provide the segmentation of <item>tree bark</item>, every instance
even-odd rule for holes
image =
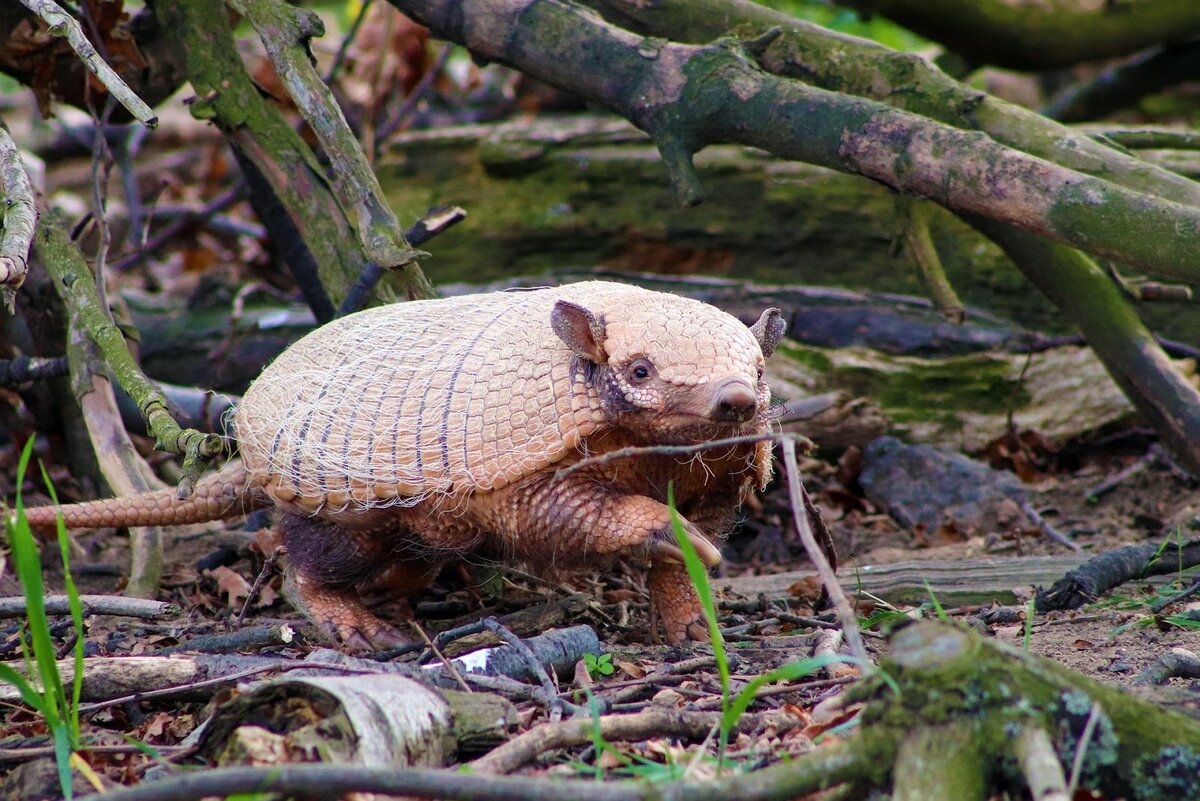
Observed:
[[[1074,0],[1030,3],[1017,0],[844,0],[840,3],[870,14],[880,14],[967,57],[972,63],[987,63],[1020,70],[1040,70],[1067,67],[1077,63],[1125,55],[1164,41],[1181,41],[1200,29],[1200,6],[1190,0],[1144,0],[1116,3],[1105,0]]]

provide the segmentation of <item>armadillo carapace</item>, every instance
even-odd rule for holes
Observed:
[[[692,456],[640,456],[590,464],[556,481],[558,468],[626,446],[690,444],[766,430],[769,392],[762,380],[763,364],[783,333],[779,311],[770,308],[752,327],[705,303],[616,283],[593,281],[560,287],[411,302],[370,309],[327,324],[293,344],[264,371],[243,398],[234,418],[243,463],[201,481],[192,497],[181,502],[168,492],[64,507],[68,526],[172,524],[219,518],[264,505],[278,506],[292,598],[315,622],[352,645],[386,647],[406,640],[399,631],[370,613],[360,598],[363,591],[409,594],[423,587],[448,559],[468,554],[545,570],[595,565],[600,556],[629,553],[650,559],[651,610],[670,642],[703,635],[699,603],[680,559],[666,504],[669,482],[690,540],[710,566],[721,560],[716,545],[744,496],[771,475],[770,446],[762,443],[711,450]],[[50,511],[28,510],[34,525],[53,525]]]

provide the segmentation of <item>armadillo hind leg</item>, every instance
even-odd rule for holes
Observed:
[[[650,597],[650,632],[654,636],[660,624],[668,644],[677,644],[687,640],[708,641],[709,634],[703,615],[703,609],[695,588],[682,564],[670,562],[656,562],[651,568],[648,578]]]
[[[282,540],[287,552],[285,575],[285,595],[294,606],[328,636],[360,650],[380,650],[408,643],[410,639],[393,626],[380,619],[369,610],[359,594],[358,588],[363,585],[388,579],[389,569],[398,563],[387,559],[388,538],[367,532],[349,532],[335,524],[286,512],[281,521]]]
[[[286,576],[284,593],[288,600],[329,638],[342,643],[351,648],[364,651],[382,650],[406,644],[412,641],[397,629],[374,615],[364,604],[353,588],[338,588],[320,584],[309,576],[288,569]]]

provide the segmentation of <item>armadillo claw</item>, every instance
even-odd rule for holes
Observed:
[[[675,540],[673,529],[669,529],[664,533],[656,533],[650,542],[649,553],[652,560],[684,564],[684,553]],[[703,564],[709,568],[714,567],[722,562],[722,556],[718,548],[700,533],[685,529],[686,535]]]
[[[386,650],[408,644],[412,641],[397,629],[375,618],[374,621],[359,620],[357,625],[341,624],[328,621],[320,625],[322,632],[331,639],[341,642],[347,649],[363,652]]]
[[[651,605],[651,632],[656,632],[660,623],[668,644],[679,644],[689,639],[705,641],[709,639],[708,630],[704,621],[702,605],[685,569],[681,565],[663,562],[653,565],[648,577]]]
[[[289,571],[286,575],[284,595],[331,639],[342,642],[350,648],[362,651],[382,650],[409,643],[409,639],[397,629],[377,617],[364,605],[356,592],[322,585],[309,577]]]

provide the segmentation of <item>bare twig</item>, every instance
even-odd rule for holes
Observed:
[[[149,619],[164,619],[178,616],[182,610],[176,605],[159,601],[121,596],[89,595],[80,595],[84,615],[100,614]],[[26,606],[24,597],[0,597],[0,619],[24,617],[26,613]],[[51,595],[44,599],[47,615],[63,615],[71,613],[68,596],[63,595]]]
[[[240,200],[245,189],[245,184],[239,181],[216,197],[202,208],[181,215],[166,225],[154,236],[146,241],[144,245],[136,251],[113,262],[112,269],[118,272],[126,271],[137,265],[172,241],[183,231],[203,220],[231,206]]]
[[[429,638],[423,627],[417,624],[414,619],[411,626],[416,630],[428,649],[465,692],[474,692],[452,661],[447,658],[435,642]]]
[[[117,100],[132,116],[148,128],[155,128],[158,123],[158,117],[101,57],[83,32],[77,20],[52,0],[20,0],[24,5],[46,23],[51,35],[65,38],[84,64],[106,88],[111,96]]]
[[[766,441],[793,441],[798,438],[806,447],[811,445],[810,441],[800,435],[763,433],[725,438],[689,445],[636,446],[617,449],[592,457],[588,457],[556,471],[553,479],[558,482],[580,469],[621,459],[648,455],[671,456],[690,456],[707,450],[751,444]]]
[[[525,661],[531,673],[541,684],[543,690],[550,702],[549,712],[551,723],[561,720],[563,709],[562,703],[558,696],[558,688],[550,678],[543,664],[533,653],[525,642],[492,616],[482,621],[484,628],[498,636],[518,653]]]
[[[70,371],[67,357],[35,358],[21,356],[10,360],[0,361],[0,386],[10,388],[29,382],[64,376]]]
[[[343,37],[333,60],[323,79],[326,84],[331,84],[336,76],[345,59],[350,47],[357,36],[374,0],[363,0],[359,10],[349,29]]]
[[[467,213],[462,208],[455,206],[431,208],[420,220],[405,232],[405,239],[414,247],[421,245],[464,219]],[[337,312],[339,317],[358,311],[364,308],[376,286],[385,273],[385,269],[374,261],[370,261],[350,289]]]
[[[37,215],[31,184],[23,165],[19,150],[4,125],[0,123],[0,196],[5,199],[0,213],[0,292],[10,315],[14,310],[15,292],[22,284],[26,276],[29,253],[33,237]]]
[[[861,660],[864,672],[868,671],[870,665],[853,608],[837,580],[835,572],[818,543],[811,528],[803,500],[803,493],[795,451],[795,443],[790,437],[783,437],[780,441],[786,471],[793,516],[796,527],[806,551],[834,605],[851,655]]]
[[[1085,759],[1088,749],[1097,727],[1105,712],[1098,701],[1093,701],[1085,727],[1079,738],[1076,749],[1066,793],[1066,798],[1074,798],[1083,769]]]
[[[1035,723],[1030,723],[1023,727],[1013,743],[1013,748],[1034,801],[1067,801],[1073,796],[1067,792],[1067,782],[1050,738],[1044,729]]]
[[[262,567],[247,595],[232,624],[235,629],[240,627],[248,611],[250,604],[273,573],[276,563],[287,552],[283,546],[277,546],[271,554],[265,559]]]
[[[403,104],[392,117],[385,121],[378,129],[375,141],[376,151],[383,142],[400,128],[432,84],[445,65],[455,46],[453,43],[448,43],[444,47],[435,62],[425,73],[406,98]],[[415,244],[410,239],[410,244]]]
[[[1072,540],[1065,534],[1053,526],[1026,500],[1021,500],[1020,506],[1025,515],[1035,524],[1041,532],[1054,541],[1076,552],[1083,552],[1083,548]]]

